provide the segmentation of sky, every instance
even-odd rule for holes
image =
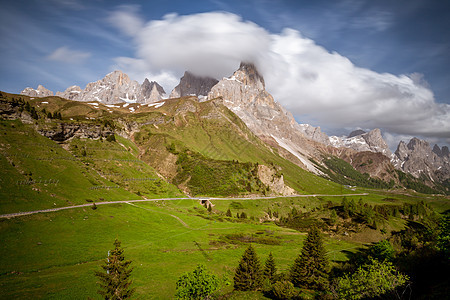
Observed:
[[[82,89],[89,83],[100,79],[113,70],[119,69],[141,83],[146,77],[161,84],[168,94],[178,82],[186,69],[200,76],[210,76],[218,79],[229,76],[238,68],[240,61],[253,62],[264,77],[267,89],[279,103],[292,112],[298,122],[319,126],[329,135],[342,135],[359,128],[366,130],[380,128],[393,151],[401,138],[406,141],[414,136],[442,145],[450,145],[450,1],[406,0],[389,1],[381,0],[230,0],[175,1],[165,0],[142,1],[70,0],[16,0],[2,2],[0,34],[0,90],[17,94],[26,87],[36,87],[40,84],[53,91],[64,91],[68,86],[79,85]]]

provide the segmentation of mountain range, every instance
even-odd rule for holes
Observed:
[[[357,130],[351,133],[346,137],[328,136],[318,127],[297,123],[292,114],[280,105],[265,88],[264,79],[252,63],[241,63],[240,67],[229,77],[225,77],[220,80],[197,76],[187,71],[180,80],[179,84],[173,89],[168,97],[162,87],[156,82],[145,79],[141,85],[119,70],[106,75],[103,79],[90,83],[83,89],[77,86],[71,86],[63,92],[58,92],[54,95],[67,99],[86,102],[98,102],[107,105],[114,105],[126,103],[135,103],[145,105],[157,105],[160,100],[183,97],[194,97],[199,102],[211,100],[219,101],[240,118],[250,130],[266,144],[276,149],[280,155],[303,168],[318,175],[331,177],[327,170],[330,166],[329,156],[336,157],[345,161],[358,171],[387,182],[393,181],[397,183],[401,181],[401,177],[395,170],[407,173],[431,186],[438,183],[448,185],[450,177],[450,156],[448,147],[431,146],[425,141],[415,138],[406,143],[401,141],[393,154],[384,139],[380,130],[376,128],[368,132]],[[20,93],[32,97],[51,97],[54,93],[39,85],[37,89],[27,88]],[[134,108],[129,113],[136,112]]]

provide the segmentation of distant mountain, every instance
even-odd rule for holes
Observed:
[[[438,146],[436,144],[432,150],[428,142],[413,137],[407,144],[403,141],[400,142],[395,152],[392,156],[392,162],[396,168],[400,169],[405,172],[412,174],[414,177],[419,178],[425,175],[424,179],[428,179],[432,181],[444,181],[450,179],[450,156],[448,147],[442,147],[442,149]]]
[[[440,148],[436,145],[433,149],[424,141],[413,139],[407,144],[401,141],[396,152],[392,154],[379,129],[374,129],[368,132],[361,130],[355,130],[346,137],[329,136],[316,127],[306,124],[298,124],[290,112],[284,109],[265,89],[264,79],[254,64],[242,62],[238,69],[229,77],[225,77],[220,81],[207,77],[200,77],[186,71],[178,84],[172,91],[169,98],[177,98],[187,96],[197,96],[200,101],[220,98],[224,105],[238,116],[252,132],[267,144],[276,148],[283,157],[316,174],[326,176],[323,172],[330,155],[346,161],[358,171],[383,180],[400,182],[400,178],[393,171],[394,167],[417,178],[427,177],[429,185],[434,185],[433,181],[444,182],[450,178],[449,151],[447,147]],[[146,79],[140,84],[121,71],[115,71],[106,75],[103,79],[87,84],[85,90],[73,85],[62,92],[57,92],[56,96],[72,100],[87,102],[98,101],[105,104],[130,103],[149,104],[165,99],[165,90],[156,82]],[[38,89],[26,88],[21,93],[33,97],[52,97],[53,93],[39,84]]]
[[[21,94],[30,96],[31,97],[42,97],[53,96],[53,92],[40,85],[39,84],[37,89],[34,89],[30,87],[25,88],[21,93]]]
[[[180,82],[172,91],[169,98],[176,98],[186,96],[202,96],[207,96],[213,86],[219,82],[215,79],[210,77],[200,77],[193,74],[187,71],[186,71],[183,76],[180,80]]]
[[[91,101],[98,101],[107,104],[113,104],[125,102],[133,102],[146,104],[156,102],[161,100],[165,94],[164,90],[158,83],[145,79],[141,86],[137,81],[129,79],[128,75],[120,71],[113,71],[105,76],[104,78],[95,82],[88,83],[84,91],[78,86],[72,86],[68,88],[63,92],[57,92],[56,96],[72,100],[88,102]],[[29,88],[24,89],[20,94],[31,96],[43,97],[48,96],[52,96],[53,92],[49,91],[41,86],[36,90]]]

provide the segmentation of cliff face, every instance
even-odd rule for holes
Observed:
[[[428,176],[431,180],[443,181],[450,178],[450,157],[448,147],[443,146],[442,150],[439,146],[435,145],[433,149],[430,146],[426,141],[416,138],[412,138],[407,145],[403,140],[398,145],[397,149],[393,155],[391,160],[395,167],[405,172],[409,173],[418,178],[422,175]]]
[[[187,71],[186,71],[181,79],[179,84],[173,89],[169,97],[170,98],[176,98],[186,96],[207,96],[213,86],[219,82],[216,79],[208,77],[200,77],[193,74]]]

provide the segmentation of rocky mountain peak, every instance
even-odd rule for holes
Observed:
[[[265,89],[265,83],[263,78],[259,73],[256,67],[253,63],[245,62],[241,62],[239,69],[235,72],[234,76],[246,85],[256,86],[261,89]]]
[[[347,137],[348,138],[350,138],[360,135],[367,133],[363,130],[359,129],[357,130],[355,130],[350,133]]]
[[[368,132],[369,133],[362,134],[362,136],[370,148],[374,150],[373,152],[379,152],[384,154],[389,157],[390,157],[391,153],[387,144],[383,138],[380,129],[376,128]]]
[[[154,81],[150,81],[146,78],[142,84],[140,88],[139,98],[140,100],[139,102],[148,104],[149,103],[153,103],[161,100],[165,94],[163,87],[158,84],[158,83]],[[141,100],[144,99],[144,101]]]
[[[405,142],[401,141],[392,157],[392,162],[395,166],[403,171],[411,174],[416,177],[418,177],[424,174],[432,180],[444,181],[450,177],[450,160],[448,155],[444,155],[444,152],[448,154],[448,148],[444,146],[441,150],[436,144],[431,150],[429,143],[423,140],[414,137],[406,144]]]
[[[179,84],[173,89],[169,97],[170,98],[176,98],[180,97],[193,95],[200,96],[207,96],[213,86],[217,84],[219,80],[209,77],[203,77],[197,76],[193,74],[188,71],[187,70],[181,78]]]
[[[52,96],[54,95],[53,92],[47,89],[43,86],[42,85],[38,85],[37,89],[34,89],[30,87],[25,88],[21,93],[22,95],[26,95],[32,97],[43,97]]]

